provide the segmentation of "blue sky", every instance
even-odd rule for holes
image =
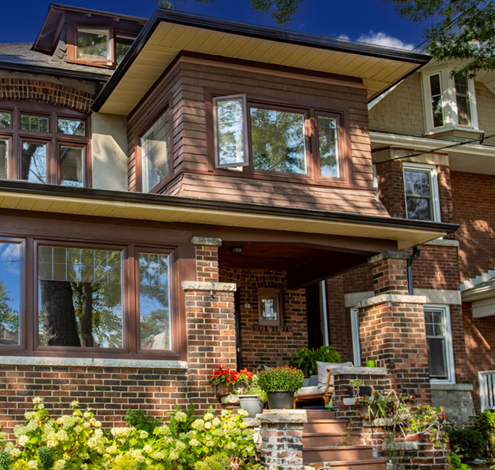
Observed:
[[[289,28],[293,30],[336,37],[345,37],[352,40],[358,40],[392,46],[416,46],[422,42],[422,25],[402,19],[394,10],[394,4],[377,0],[305,0]],[[47,0],[0,0],[2,11],[0,34],[0,43],[34,42],[40,29],[51,2]],[[213,3],[200,4],[192,0],[176,0],[176,4],[184,11],[271,26],[276,26],[270,15],[254,12],[250,9],[248,0],[217,0]],[[157,8],[157,0],[60,0],[60,4],[75,6],[149,18]]]

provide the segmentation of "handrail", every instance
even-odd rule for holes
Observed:
[[[478,373],[481,411],[482,413],[486,410],[495,410],[495,370],[490,371],[481,371]]]

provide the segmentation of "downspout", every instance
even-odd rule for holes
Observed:
[[[320,318],[323,324],[322,326],[323,338],[323,345],[328,346],[329,344],[328,324],[328,320],[327,299],[326,286],[325,281],[320,281],[319,289],[320,291]]]
[[[420,245],[416,245],[415,247],[414,245],[413,251],[410,257],[408,258],[407,263],[407,271],[408,285],[408,289],[409,295],[413,295],[414,290],[413,285],[413,280],[412,263],[419,257],[421,252],[421,248]]]

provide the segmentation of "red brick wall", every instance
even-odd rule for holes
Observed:
[[[438,182],[439,198],[441,217],[441,222],[452,223],[453,221],[453,215],[452,192],[451,185],[450,168],[445,166],[437,166],[437,176]],[[445,238],[450,238],[454,236],[450,235]]]
[[[461,280],[465,280],[476,276],[490,269],[495,269],[495,180],[494,176],[451,171],[451,175],[454,222],[461,224],[455,235],[460,245],[460,260]]]
[[[373,291],[373,280],[371,266],[367,264],[360,267],[356,268],[351,271],[347,272],[342,275],[343,279],[343,289],[344,293],[349,293],[362,292]]]
[[[413,284],[415,288],[426,289],[449,290],[458,290],[460,283],[458,260],[458,251],[457,247],[445,246],[422,245],[420,256],[412,263],[413,273]]]
[[[396,160],[388,162],[376,164],[376,172],[378,183],[378,192],[379,198],[391,216],[393,217],[406,218],[405,202],[404,181],[402,168],[402,164],[400,160]]]
[[[287,289],[285,273],[281,272],[257,270],[220,269],[220,278],[222,282],[235,282],[239,290],[240,308],[240,333],[242,354],[241,359],[241,367],[256,369],[264,365],[272,366],[286,364],[293,354],[308,344],[305,296],[305,289],[293,291]],[[257,289],[265,287],[281,288],[282,293],[283,313],[281,326],[265,326],[259,325]]]
[[[469,368],[470,360],[467,354],[463,315],[463,307],[460,305],[449,305],[450,312],[450,316],[452,337],[454,360],[456,379],[456,383],[471,383],[471,377],[469,373]]]
[[[2,78],[0,81],[0,100],[31,100],[64,107],[85,113],[90,113],[94,96],[84,91],[73,88],[44,81],[25,79],[20,79]]]

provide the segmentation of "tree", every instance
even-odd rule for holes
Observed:
[[[493,0],[384,0],[396,3],[396,10],[400,15],[413,21],[430,23],[424,29],[424,37],[429,43],[427,50],[437,61],[450,60],[460,60],[464,63],[454,71],[456,75],[465,75],[473,79],[480,70],[495,70],[495,5]]]
[[[279,26],[285,26],[291,23],[298,9],[300,4],[304,2],[304,0],[248,0],[253,10],[265,13],[269,13]],[[160,8],[167,9],[172,9],[177,8],[177,0],[160,0],[158,3]],[[201,3],[208,3],[216,0],[192,0]],[[184,3],[186,0],[182,0]]]

